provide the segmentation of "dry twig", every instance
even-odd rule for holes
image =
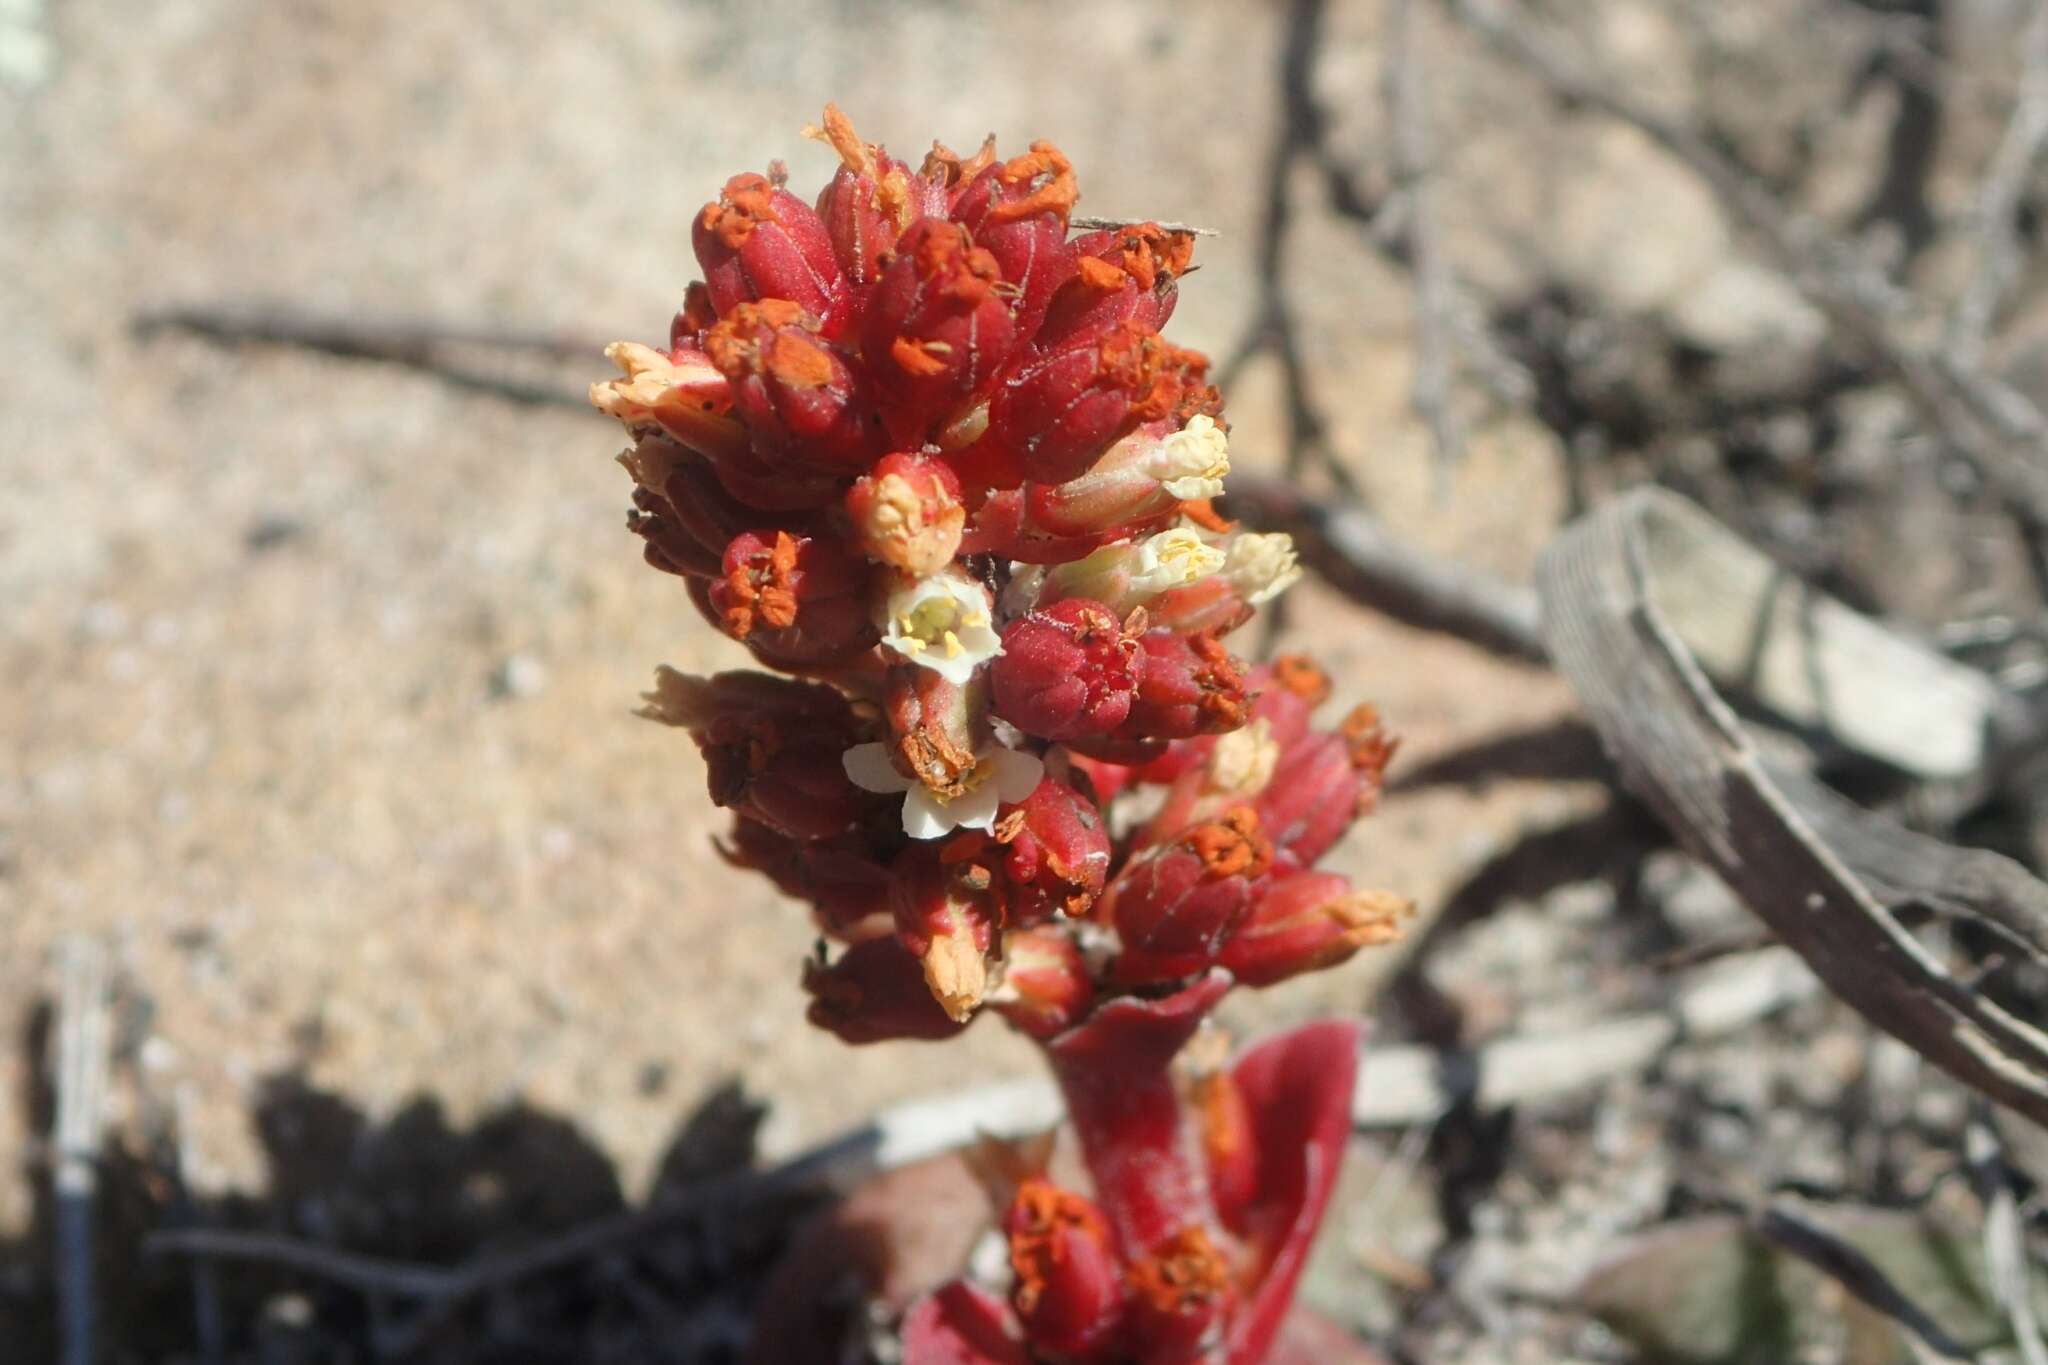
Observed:
[[[340,357],[383,361],[426,372],[457,386],[528,404],[589,409],[587,397],[579,390],[528,381],[506,373],[492,363],[468,364],[457,358],[456,351],[523,352],[550,359],[595,360],[603,354],[604,342],[559,331],[456,325],[415,318],[326,314],[290,305],[259,303],[209,303],[168,307],[142,312],[133,321],[134,332],[146,338],[167,330],[184,331],[226,344],[267,343],[291,346]]]
[[[2007,126],[1982,178],[1974,211],[1976,238],[1976,266],[1950,318],[1949,346],[1959,357],[1974,364],[2006,295],[2019,276],[2022,264],[2017,219],[2022,194],[2048,140],[2048,1],[2034,0],[2023,40],[2023,66],[2020,83]]]
[[[1816,1267],[1855,1297],[1909,1331],[1935,1360],[1971,1365],[1978,1357],[1952,1337],[1863,1252],[1802,1217],[1785,1204],[1771,1204],[1752,1220],[1758,1236],[1772,1245]]]
[[[1416,0],[1389,0],[1384,79],[1393,133],[1393,163],[1396,186],[1405,197],[1404,236],[1415,282],[1416,350],[1411,406],[1429,429],[1439,470],[1451,468],[1463,457],[1464,437],[1453,406],[1450,346],[1452,278],[1441,248],[1436,212],[1433,162],[1426,96],[1426,69]]]
[[[1510,659],[1539,662],[1546,658],[1540,636],[1534,591],[1447,559],[1434,558],[1394,539],[1380,521],[1353,500],[1316,500],[1291,483],[1239,473],[1232,477],[1227,505],[1231,514],[1265,530],[1285,531],[1292,535],[1305,562],[1332,586],[1352,599],[1413,627],[1445,632]]]

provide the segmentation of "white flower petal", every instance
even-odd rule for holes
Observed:
[[[964,686],[970,679],[976,666],[981,661],[963,650],[961,653],[952,657],[930,650],[913,657],[913,661],[929,669],[956,686]]]
[[[857,786],[867,791],[885,794],[907,792],[917,785],[915,779],[904,776],[890,762],[886,745],[880,743],[866,743],[853,746],[842,754],[842,766],[848,778]]]
[[[956,828],[992,831],[999,804],[1000,781],[986,781],[948,803],[945,809],[945,816]]]
[[[984,782],[981,790],[991,790],[1005,803],[1022,802],[1034,792],[1043,778],[1044,764],[1038,756],[1009,749],[996,749],[993,754],[994,772],[991,779]]]
[[[1230,467],[1226,434],[1207,415],[1195,415],[1184,428],[1163,440],[1158,456],[1162,486],[1174,497],[1190,501],[1219,495]]]
[[[954,568],[921,578],[900,580],[884,599],[877,623],[883,628],[882,643],[903,658],[929,668],[956,685],[965,684],[977,665],[1001,653],[1001,639],[993,627],[992,606],[987,589]]]
[[[937,801],[925,787],[918,785],[909,791],[905,798],[903,813],[903,828],[910,837],[922,840],[940,838],[954,827],[953,808],[960,803],[944,804]]]

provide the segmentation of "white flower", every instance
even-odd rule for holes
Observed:
[[[1226,434],[1210,416],[1197,414],[1184,427],[1161,442],[1155,461],[1156,473],[1167,493],[1184,501],[1220,496],[1230,465]]]
[[[1002,653],[1001,638],[994,629],[988,590],[954,568],[920,578],[901,578],[884,599],[882,618],[877,622],[883,629],[882,643],[911,662],[928,667],[956,686],[966,683],[977,665]]]
[[[1237,534],[1225,547],[1225,561],[1222,572],[1248,604],[1258,606],[1282,593],[1303,575],[1290,537],[1284,533],[1263,534],[1246,532]]]
[[[1208,544],[1194,531],[1182,527],[1157,533],[1142,543],[1132,575],[1130,589],[1135,598],[1148,599],[1173,588],[1193,583],[1224,567],[1226,553]]]
[[[1020,599],[1025,607],[1037,599],[1039,582],[1051,585],[1057,596],[1079,596],[1099,600],[1121,617],[1170,589],[1192,584],[1224,567],[1226,555],[1191,529],[1177,528],[1158,533],[1141,542],[1123,541],[1099,548],[1083,558],[1039,571],[1030,582],[1031,599]]]
[[[937,794],[913,778],[902,775],[890,761],[887,748],[882,742],[852,746],[841,758],[847,777],[864,790],[885,794],[904,793],[903,823],[906,833],[917,839],[936,839],[958,828],[992,831],[999,805],[1026,800],[1043,778],[1043,762],[1036,756],[992,743],[977,756],[976,766],[963,777],[964,792],[950,798]]]

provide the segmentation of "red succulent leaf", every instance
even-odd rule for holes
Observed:
[[[1031,1356],[1017,1335],[1014,1321],[1004,1301],[963,1281],[955,1281],[922,1300],[906,1316],[902,1331],[903,1365],[1031,1365]]]
[[[1227,973],[1215,970],[1174,994],[1158,999],[1122,997],[1104,1003],[1083,1023],[1051,1040],[1046,1047],[1094,1183],[1097,1201],[1108,1217],[1121,1254],[1127,1262],[1141,1257],[1192,1222],[1205,1222],[1211,1214],[1206,1181],[1192,1163],[1184,1113],[1167,1067],[1232,983]]]
[[[1253,1122],[1252,1140],[1257,1156],[1256,1192],[1233,1225],[1254,1258],[1247,1277],[1249,1298],[1230,1326],[1230,1365],[1261,1365],[1287,1314],[1300,1276],[1336,1182],[1350,1127],[1362,1028],[1350,1021],[1324,1021],[1307,1025],[1253,1047],[1233,1068],[1232,1074]]]

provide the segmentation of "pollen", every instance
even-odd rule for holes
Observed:
[[[1221,1298],[1228,1292],[1230,1281],[1229,1264],[1204,1230],[1192,1224],[1172,1236],[1130,1270],[1131,1289],[1152,1306],[1170,1315],[1187,1307]]]

